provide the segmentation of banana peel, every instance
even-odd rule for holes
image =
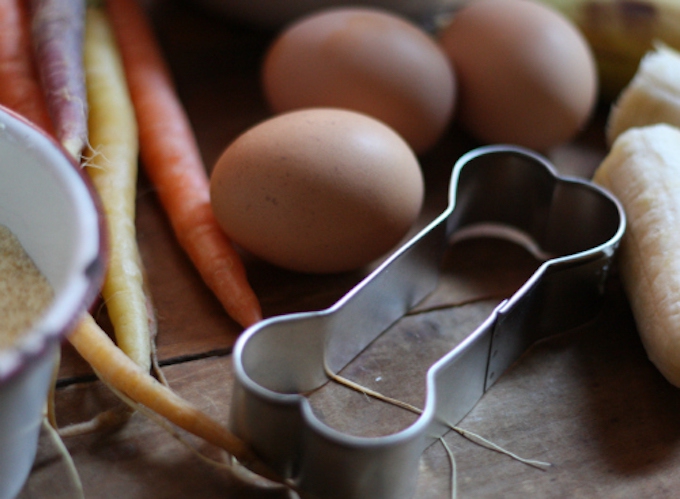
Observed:
[[[600,85],[600,93],[603,100],[610,101],[615,100],[636,74],[641,59],[659,42],[680,51],[680,1],[676,0],[542,0],[545,4],[553,7],[572,21],[581,31],[591,47],[598,66]]]

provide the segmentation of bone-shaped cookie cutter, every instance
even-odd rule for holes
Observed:
[[[233,353],[235,379],[230,426],[262,459],[285,477],[290,477],[302,491],[319,498],[342,498],[399,499],[413,496],[421,453],[453,424],[458,424],[500,376],[531,344],[549,335],[579,325],[596,315],[610,265],[626,226],[622,207],[612,195],[586,180],[558,176],[545,158],[523,148],[502,145],[479,148],[460,157],[452,171],[448,208],[330,308],[313,312],[291,314],[269,318],[247,329],[238,340]],[[436,287],[442,255],[451,237],[480,224],[508,226],[529,236],[549,256],[514,295],[501,303],[475,331],[427,370],[425,407],[419,418],[405,429],[389,436],[359,437],[339,432],[318,420],[304,394],[328,382],[325,368],[337,373],[367,346]]]

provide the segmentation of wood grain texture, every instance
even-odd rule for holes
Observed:
[[[618,279],[611,277],[602,314],[588,324],[540,343],[524,355],[499,381],[460,424],[523,457],[552,463],[545,472],[481,447],[450,431],[444,438],[456,457],[458,498],[584,498],[675,497],[680,487],[680,392],[663,380],[646,358]],[[499,300],[510,295],[531,273],[537,263],[520,248],[500,242],[469,241],[448,249],[440,286],[426,301],[382,336],[342,372],[344,376],[389,395],[420,406],[424,401],[424,370],[480,323]],[[137,229],[158,318],[158,348],[160,361],[172,387],[214,417],[227,423],[232,380],[231,348],[240,331],[213,298],[175,242],[152,188],[142,175],[139,182]],[[269,115],[258,87],[258,66],[271,35],[231,24],[182,0],[153,1],[153,17],[209,169],[220,153],[240,132]],[[65,442],[75,461],[88,499],[283,498],[287,495],[277,488],[249,485],[226,470],[207,463],[146,417],[136,413],[125,427],[112,433],[75,436]],[[246,256],[247,270],[267,316],[294,311],[320,309],[331,305],[364,276],[369,269],[331,276],[303,275],[279,269]],[[330,383],[311,396],[313,407],[329,424],[351,433],[372,435],[393,433],[413,421],[412,414]],[[66,345],[57,396],[57,413],[60,426],[81,421],[120,402],[92,376],[88,366]],[[457,157],[475,144],[454,129],[422,159],[428,198],[419,226],[430,220],[445,208],[450,170]],[[589,127],[574,142],[549,153],[560,172],[588,177],[605,155],[603,124],[607,109],[602,108]],[[64,464],[50,440],[43,435],[34,469],[19,499],[74,497]],[[427,499],[450,497],[450,464],[441,443],[430,446],[422,456],[416,498]],[[188,437],[188,441],[215,459],[224,459],[214,450]],[[105,309],[99,307],[94,314],[106,325]]]

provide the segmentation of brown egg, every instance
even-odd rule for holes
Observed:
[[[349,7],[326,9],[302,18],[285,29],[272,44],[263,62],[262,77],[265,96],[275,112],[318,106],[348,108],[368,114],[382,120],[400,133],[417,153],[425,151],[436,142],[450,122],[455,102],[455,78],[447,58],[433,37],[409,21],[394,14],[372,8]]]
[[[444,28],[439,40],[454,66],[459,84],[458,122],[481,141],[488,143],[513,143],[544,151],[569,140],[582,128],[589,118],[596,102],[598,85],[595,62],[589,46],[575,26],[561,14],[545,5],[528,0],[475,0],[456,13],[448,26]]]
[[[418,216],[423,201],[424,185],[418,160],[406,142],[388,126],[371,117],[348,110],[316,108],[282,114],[256,125],[235,140],[219,157],[211,176],[211,202],[219,224],[235,243],[266,261],[291,270],[309,272],[336,272],[359,268],[387,252],[405,235]]]

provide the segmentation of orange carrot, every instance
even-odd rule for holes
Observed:
[[[35,66],[31,45],[30,28],[30,18],[27,5],[23,0],[1,0],[0,5],[0,104],[18,113],[49,133],[54,132],[50,119]]]
[[[247,280],[245,268],[240,257],[231,242],[218,226],[210,206],[209,181],[190,122],[176,92],[169,70],[145,13],[135,0],[108,0],[106,4],[110,20],[118,41],[137,118],[140,136],[140,151],[143,167],[154,186],[179,242],[201,275],[204,281],[215,294],[231,317],[244,327],[261,320],[260,304]]]

